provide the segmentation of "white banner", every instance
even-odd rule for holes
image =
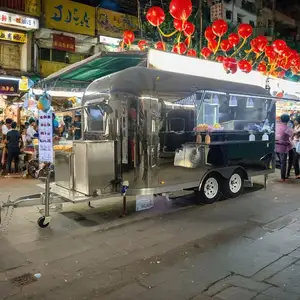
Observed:
[[[39,130],[39,162],[42,163],[53,163],[53,126],[52,113],[51,111],[46,113],[40,110],[39,113],[39,122],[38,126]]]

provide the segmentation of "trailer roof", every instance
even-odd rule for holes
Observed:
[[[265,97],[271,97],[268,91],[259,86],[235,83],[201,77],[174,73],[141,67],[132,67],[119,72],[94,81],[94,82],[89,85],[84,94],[82,103],[102,98],[104,94],[109,94],[124,93],[129,95],[133,95],[138,97],[143,96],[148,96],[157,97],[163,100],[170,101],[175,101],[190,95],[195,92],[201,90],[209,90],[230,93],[235,93],[260,96]]]

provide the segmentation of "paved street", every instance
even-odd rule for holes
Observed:
[[[300,299],[300,219],[299,200],[300,182],[288,185],[280,184],[271,179],[267,192],[256,186],[237,199],[221,201],[213,205],[197,206],[192,204],[193,200],[186,197],[175,202],[163,201],[152,210],[147,212],[132,214],[125,218],[117,218],[121,207],[117,207],[117,211],[109,212],[99,208],[91,209],[81,206],[66,206],[62,212],[54,212],[50,228],[39,229],[35,223],[39,215],[37,207],[16,209],[7,232],[0,234],[0,299],[18,300],[23,299],[42,300],[63,299],[84,299],[125,300],[129,299],[216,300],[246,300],[250,299],[261,300],[292,300]],[[38,192],[35,181],[0,179],[0,198],[2,202],[10,191],[14,199],[24,194]]]

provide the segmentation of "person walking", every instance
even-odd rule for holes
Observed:
[[[297,115],[294,121],[294,132],[292,138],[292,143],[294,147],[293,150],[294,152],[293,157],[294,155],[293,163],[295,174],[296,179],[300,179],[300,163],[299,161],[300,157],[300,153],[297,152],[296,149],[298,143],[300,143],[300,115]]]
[[[287,160],[289,151],[294,147],[290,141],[290,139],[293,135],[294,131],[290,126],[289,128],[288,123],[290,120],[290,116],[286,114],[282,114],[280,118],[281,121],[276,125],[276,139],[275,150],[278,156],[280,161],[281,175],[281,182],[288,182],[287,180],[288,176],[287,171]]]
[[[7,133],[6,141],[7,139],[7,150],[8,148],[7,162],[8,174],[12,173],[11,165],[14,160],[14,169],[15,173],[18,173],[18,166],[20,150],[20,134],[18,130],[16,129],[17,125],[17,122],[13,122],[11,126],[12,130]]]

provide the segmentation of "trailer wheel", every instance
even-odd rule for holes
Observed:
[[[45,222],[45,218],[46,217],[42,216],[37,220],[37,223],[40,228],[44,228],[48,227],[50,223],[43,223]]]
[[[244,189],[244,183],[245,177],[242,171],[237,169],[232,174],[229,179],[224,180],[223,185],[223,191],[222,191],[225,197],[231,198],[235,198],[239,196],[243,193]]]
[[[211,173],[206,177],[202,183],[200,191],[197,192],[197,198],[198,202],[201,202],[207,204],[211,204],[219,200],[221,193],[221,180],[220,176],[216,173]]]

